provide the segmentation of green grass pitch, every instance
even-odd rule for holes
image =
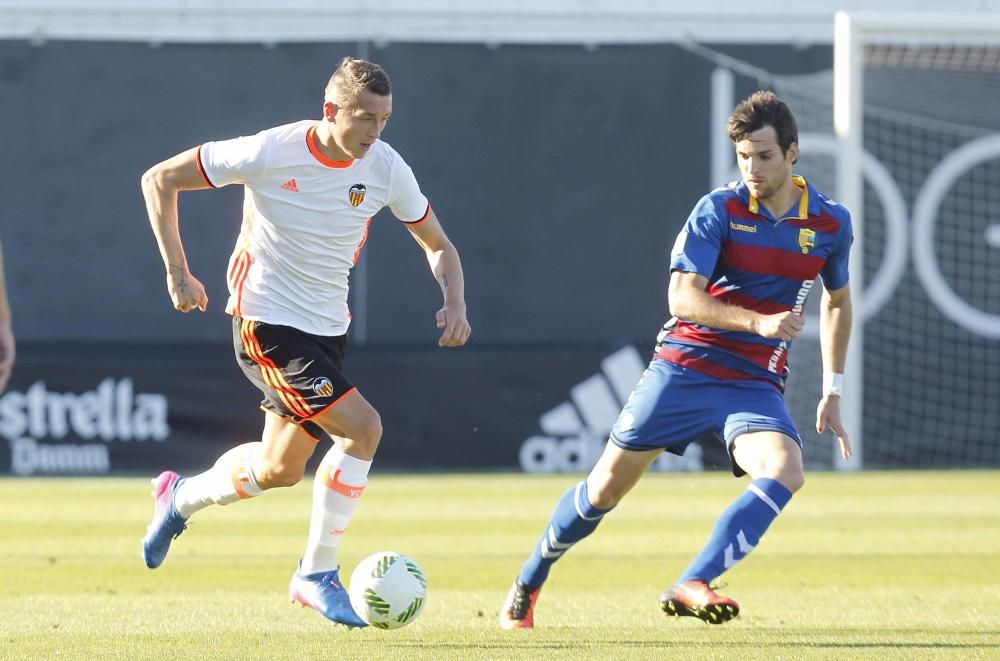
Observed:
[[[151,510],[148,479],[0,479],[0,659],[675,659],[1000,659],[1000,472],[814,473],[754,553],[725,576],[724,593],[742,602],[742,616],[729,624],[712,627],[692,618],[666,619],[657,607],[658,596],[702,544],[717,514],[746,484],[724,474],[648,475],[591,537],[574,548],[557,564],[536,608],[536,630],[505,632],[497,628],[497,611],[526,553],[536,541],[556,499],[579,476],[473,475],[384,475],[375,471],[340,550],[346,576],[362,556],[389,549],[410,555],[422,565],[429,579],[428,604],[414,625],[395,631],[342,629],[287,601],[287,583],[304,542],[309,514],[310,485],[272,492],[257,500],[199,512],[158,571],[144,568],[138,546]]]

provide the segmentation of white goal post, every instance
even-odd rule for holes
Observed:
[[[994,49],[1000,45],[1000,17],[994,14],[849,12],[838,11],[834,20],[834,69],[833,118],[838,147],[837,170],[837,199],[852,211],[855,241],[851,259],[851,274],[859,276],[863,274],[863,241],[865,227],[864,184],[863,178],[865,99],[864,94],[865,48],[877,44],[904,48],[944,44],[951,47],[986,47]],[[856,453],[851,461],[835,459],[834,467],[843,471],[860,469],[863,445],[862,428],[863,404],[867,399],[863,390],[863,327],[861,277],[854,277],[855,313],[846,373],[845,395],[842,406],[847,431],[854,442]],[[936,276],[943,282],[931,250],[933,235],[930,229],[926,233],[927,241],[913,241],[915,269],[925,288],[930,289],[928,279]],[[1000,317],[967,306],[957,311],[965,315],[942,309],[959,326],[971,327],[964,320],[979,318],[980,324],[978,335],[985,337],[995,331],[1000,338]],[[915,202],[909,204],[910,222],[908,231],[912,236],[919,228],[920,202],[925,199],[926,187],[920,189]],[[951,301],[954,306],[966,305],[958,295],[936,297]],[[945,285],[937,291],[953,292]]]

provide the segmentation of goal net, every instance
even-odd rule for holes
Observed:
[[[924,17],[841,13],[837,15],[835,55],[835,124],[840,144],[838,188],[848,191],[843,203],[861,210],[866,286],[863,355],[864,465],[871,467],[923,467],[1000,466],[1000,180],[1000,21],[993,17],[946,14]],[[906,261],[899,273],[875,283],[872,265],[885,265],[887,256],[903,247]],[[905,205],[902,222],[892,219],[891,198]],[[872,175],[876,164],[887,171],[888,178]]]

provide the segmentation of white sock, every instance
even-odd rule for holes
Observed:
[[[224,505],[244,499],[260,495],[263,491],[257,484],[251,465],[254,453],[262,446],[262,442],[251,442],[235,447],[223,454],[209,470],[185,480],[176,490],[174,496],[174,504],[181,516],[188,518],[194,513],[212,504]]]
[[[334,446],[325,455],[316,474],[313,487],[313,505],[307,547],[302,559],[300,574],[305,575],[337,569],[337,549],[341,536],[346,529],[365,487],[372,462],[355,458],[344,453]]]

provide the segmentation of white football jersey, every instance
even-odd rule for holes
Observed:
[[[366,240],[371,218],[386,205],[404,223],[415,223],[425,219],[430,209],[409,166],[390,145],[376,140],[364,158],[350,161],[331,161],[320,152],[315,132],[318,122],[308,120],[268,129],[253,136],[204,143],[199,150],[199,163],[207,183],[214,187],[237,183],[245,185],[242,229],[228,267],[229,300],[225,311],[241,318],[288,326],[317,335],[332,336],[346,334],[350,320],[348,305],[348,277]]]

